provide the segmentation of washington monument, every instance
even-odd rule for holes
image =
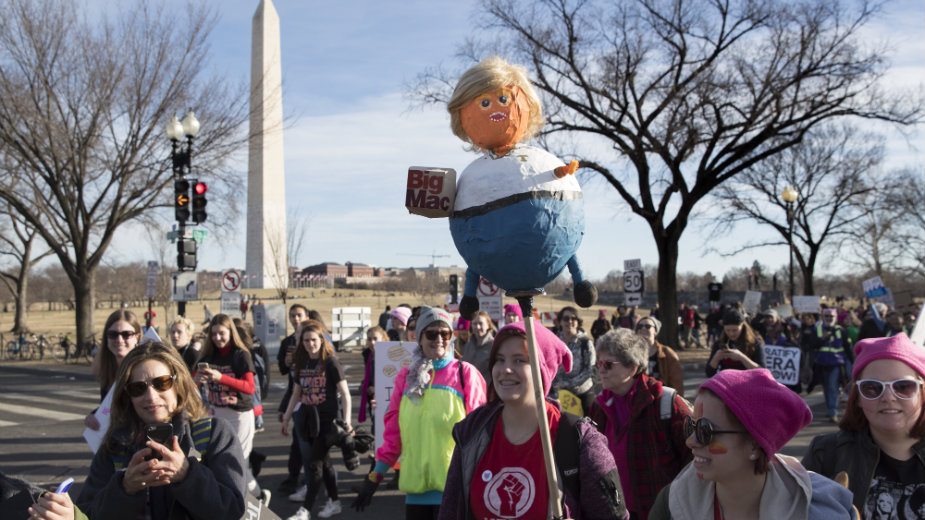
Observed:
[[[280,288],[288,286],[288,265],[283,146],[283,124],[279,17],[271,0],[261,0],[252,20],[252,42],[248,176],[246,251],[246,276],[244,286],[248,288]]]

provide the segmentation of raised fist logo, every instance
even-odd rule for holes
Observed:
[[[512,516],[516,515],[519,503],[526,487],[519,479],[509,473],[504,478],[497,490],[500,500],[500,514],[503,516]]]
[[[522,468],[503,468],[488,482],[483,495],[483,499],[487,509],[500,518],[518,518],[528,511],[533,504],[536,493],[534,480],[530,474]]]

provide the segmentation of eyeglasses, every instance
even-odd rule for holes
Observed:
[[[714,435],[721,434],[746,434],[749,432],[742,430],[717,430],[715,425],[709,420],[703,417],[695,421],[692,417],[686,416],[684,420],[684,432],[686,438],[694,433],[698,444],[706,446],[712,442]]]
[[[173,387],[176,375],[165,375],[157,377],[151,379],[150,382],[142,381],[130,382],[125,385],[125,389],[130,397],[135,398],[142,396],[146,391],[149,385],[159,392],[163,392],[169,390]]]
[[[578,321],[578,316],[566,315],[559,318],[560,321]]]
[[[897,398],[906,400],[911,399],[915,396],[919,388],[923,384],[921,380],[911,379],[902,379],[890,381],[882,381],[871,379],[864,379],[856,382],[860,395],[864,398],[870,400],[879,399],[884,393],[887,386],[890,386],[892,392]]]
[[[637,324],[635,328],[637,331],[643,329],[653,329],[654,325],[646,323],[641,323],[643,324]]]
[[[132,331],[121,331],[109,330],[106,332],[106,336],[108,339],[115,340],[121,336],[124,341],[128,341],[132,337],[136,335],[136,332]]]
[[[596,367],[600,370],[609,370],[613,369],[616,365],[623,365],[619,361],[601,360],[596,361]]]
[[[442,330],[427,330],[423,332],[423,336],[430,341],[436,341],[439,335],[444,341],[448,341],[452,336],[452,331],[446,330],[440,329]]]

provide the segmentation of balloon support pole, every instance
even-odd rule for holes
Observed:
[[[525,292],[507,292],[508,296],[516,298],[521,308],[524,318],[525,330],[527,338],[527,345],[533,383],[534,396],[536,404],[536,413],[544,458],[549,497],[549,510],[553,519],[563,519],[563,512],[558,482],[558,475],[555,463],[551,437],[546,411],[545,398],[543,391],[542,378],[539,367],[539,358],[534,326],[533,309],[535,295],[543,294],[543,291],[529,291]]]

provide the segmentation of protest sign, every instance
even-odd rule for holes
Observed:
[[[797,347],[765,345],[764,350],[765,367],[770,371],[775,379],[780,383],[786,385],[794,385],[799,382],[800,370],[801,350]]]
[[[91,450],[95,454],[101,445],[109,428],[110,422],[111,409],[115,384],[113,384],[94,414],[99,424],[99,429],[95,430],[88,428],[84,430],[83,435]]]
[[[374,412],[375,418],[375,444],[377,449],[383,444],[384,416],[389,406],[396,376],[401,369],[410,366],[413,353],[417,347],[417,342],[377,342],[375,348],[375,393],[376,407]],[[393,397],[400,399],[401,395]]]
[[[437,168],[412,166],[408,169],[406,199],[406,207],[410,213],[433,218],[449,217],[453,213],[456,191],[456,171],[448,168]]]
[[[793,296],[793,307],[795,313],[820,313],[821,305],[820,296],[814,295],[807,296]]]
[[[762,293],[759,291],[746,291],[743,302],[743,306],[747,313],[753,316],[757,314],[759,310],[762,297]]]

